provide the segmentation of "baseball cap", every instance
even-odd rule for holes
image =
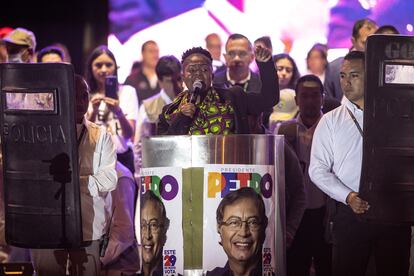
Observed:
[[[295,101],[295,91],[291,89],[282,89],[280,92],[280,99],[278,104],[273,107],[273,111],[271,115],[270,116],[270,121],[284,121],[289,120],[294,118],[298,112],[299,109]]]
[[[9,27],[4,27],[0,28],[0,39],[4,38],[6,35],[13,31],[13,29]]]
[[[17,28],[5,36],[3,40],[9,43],[10,43],[23,46],[27,46],[32,49],[35,50],[36,44],[36,39],[34,33],[26,29],[22,28]]]

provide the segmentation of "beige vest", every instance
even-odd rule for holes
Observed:
[[[159,96],[149,100],[144,101],[143,104],[148,118],[150,123],[157,123],[163,107],[167,104],[166,103],[160,95]]]
[[[82,180],[82,176],[88,176],[94,174],[93,169],[93,158],[95,152],[100,152],[99,150],[95,150],[100,134],[101,129],[97,125],[87,122],[87,128],[85,133],[85,137],[82,140],[78,151],[79,155],[80,169],[79,174]]]
[[[85,136],[82,140],[78,150],[80,183],[82,219],[83,240],[86,241],[100,239],[106,228],[106,213],[100,213],[98,214],[92,210],[99,209],[104,210],[105,206],[105,196],[92,197],[89,193],[88,186],[88,182],[89,176],[97,174],[94,168],[96,169],[100,166],[93,166],[96,164],[100,164],[102,156],[101,155],[102,149],[96,147],[100,139],[102,139],[101,134],[101,128],[93,123],[86,121],[86,129]]]

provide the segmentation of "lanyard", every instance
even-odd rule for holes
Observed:
[[[356,126],[361,135],[362,138],[363,136],[363,132],[361,127],[356,119],[354,115],[350,110],[348,107],[346,107],[348,112]]]

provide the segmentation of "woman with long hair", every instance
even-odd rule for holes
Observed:
[[[269,118],[269,132],[273,133],[280,123],[284,121],[289,120],[293,118],[297,115],[298,109],[295,100],[295,90],[296,83],[300,76],[297,66],[293,58],[289,55],[285,53],[274,55],[273,59],[277,73],[279,82],[280,92],[280,99],[278,104],[274,106]]]
[[[135,205],[135,198],[137,190],[133,175],[134,171],[134,159],[132,149],[132,143],[138,112],[138,101],[135,88],[125,85],[118,85],[117,78],[117,64],[113,53],[105,46],[100,46],[93,50],[88,59],[86,71],[86,78],[91,90],[87,119],[105,127],[111,134],[116,148],[118,161],[116,167],[118,177],[117,188],[107,197],[105,209],[110,216],[109,224],[110,236],[106,241],[108,246],[101,256],[102,268],[106,274],[101,275],[119,275],[123,273],[130,273],[139,269],[138,246],[134,235],[133,216]],[[112,85],[106,85],[110,80]]]
[[[291,89],[295,89],[297,79],[298,80],[300,76],[300,74],[298,68],[293,58],[289,55],[285,53],[281,53],[281,54],[274,55],[273,59],[274,61],[277,72],[279,79],[279,86],[280,90],[287,88]]]
[[[105,91],[105,84],[107,76],[113,76],[117,77],[117,65],[116,60],[112,52],[105,46],[99,46],[93,50],[88,59],[86,71],[86,79],[91,91],[91,95],[89,107],[87,115],[87,119],[100,125],[104,125],[112,135],[117,151],[118,161],[128,168],[134,174],[134,167],[132,147],[132,140],[135,130],[135,126],[138,114],[138,99],[134,88],[126,85],[120,85],[116,87],[116,95],[109,95],[109,91]]]
[[[324,83],[325,77],[325,73],[328,65],[327,54],[327,46],[323,44],[317,43],[308,51],[307,58],[306,57],[307,68],[310,74],[311,74],[315,75],[319,77],[322,83]]]

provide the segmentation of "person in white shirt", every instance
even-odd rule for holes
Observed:
[[[88,105],[88,88],[85,82],[80,76],[76,76],[76,119],[79,144],[78,149],[79,155],[80,193],[82,222],[83,244],[81,248],[55,249],[31,249],[31,253],[34,266],[37,275],[66,275],[68,268],[71,275],[100,275],[99,245],[99,241],[106,231],[109,220],[109,216],[105,209],[105,201],[110,192],[116,188],[117,182],[117,176],[115,168],[116,160],[116,155],[115,148],[110,135],[102,128],[88,121],[84,118]],[[70,267],[66,267],[70,259]]]
[[[362,129],[363,121],[365,69],[365,56],[363,52],[353,51],[345,56],[340,71],[340,84],[346,98],[345,104],[326,114],[322,117],[314,133],[309,171],[310,178],[317,186],[329,196],[337,201],[335,214],[333,220],[333,275],[340,275],[365,276],[370,257],[374,255],[377,275],[408,275],[411,231],[409,226],[386,225],[369,223],[359,218],[358,215],[369,212],[369,203],[358,195],[361,174],[363,135]]]
[[[181,92],[183,88],[182,84],[181,69],[181,64],[178,59],[173,56],[162,56],[159,60],[155,68],[159,85],[161,88],[161,92],[143,101],[143,103],[139,109],[135,135],[134,147],[135,153],[135,168],[137,172],[141,166],[141,138],[151,136],[156,134],[156,125],[158,122],[162,109],[165,105],[170,104],[175,97]]]

